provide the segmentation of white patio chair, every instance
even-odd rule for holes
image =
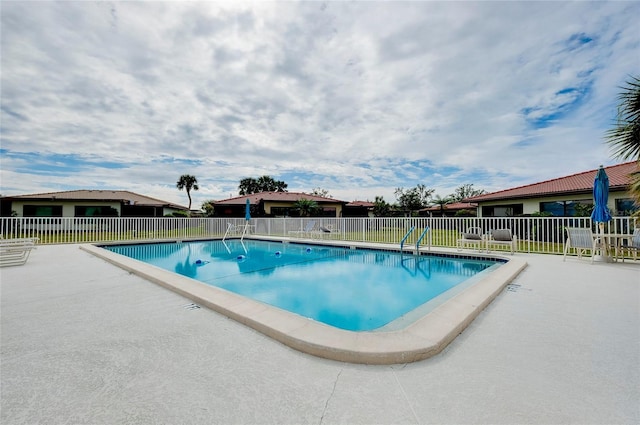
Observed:
[[[633,234],[627,240],[627,244],[624,244],[618,247],[620,249],[622,261],[624,262],[625,256],[625,250],[628,255],[632,255],[634,262],[637,260],[637,256],[640,249],[640,228],[636,228]]]
[[[466,248],[470,245],[472,246],[476,246],[480,252],[483,248],[483,245],[485,245],[485,239],[482,233],[482,229],[479,227],[469,227],[466,232],[461,232],[460,238],[457,241],[457,250],[460,251],[464,248]]]
[[[517,249],[517,236],[512,234],[511,229],[497,229],[490,232],[490,237],[486,240],[487,248],[487,252],[491,251],[490,250],[490,246],[505,246],[509,247],[512,256]]]
[[[564,262],[570,249],[574,249],[577,256],[581,259],[583,254],[588,250],[591,250],[591,263],[593,263],[596,250],[599,249],[599,239],[594,237],[591,228],[567,228],[567,238],[564,250],[563,260]]]

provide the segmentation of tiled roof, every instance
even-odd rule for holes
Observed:
[[[309,194],[300,192],[262,192],[230,198],[214,202],[213,205],[245,205],[248,198],[252,205],[258,204],[261,201],[295,202],[303,198],[315,201],[319,203],[344,203],[344,201]]]
[[[186,207],[161,200],[138,194],[133,192],[120,190],[74,190],[70,191],[53,192],[12,196],[5,197],[14,200],[52,200],[83,201],[81,200],[92,201],[106,201],[129,202],[133,201],[133,205],[156,206],[166,206],[178,209],[186,209]]]
[[[357,201],[353,201],[346,204],[347,207],[365,207],[370,208],[374,207],[375,204],[373,202],[365,201],[359,201],[355,200]]]
[[[594,181],[597,169],[528,185],[481,195],[465,200],[475,202],[506,199],[535,197],[573,193],[588,193],[592,191]],[[609,179],[610,190],[624,190],[630,185],[630,179],[629,175],[633,172],[639,169],[636,161],[629,162],[608,167],[604,167]]]
[[[469,202],[457,202],[451,203],[445,205],[443,210],[454,210],[469,209],[473,209],[477,208],[477,204]],[[420,210],[423,211],[440,211],[440,205],[436,205]]]

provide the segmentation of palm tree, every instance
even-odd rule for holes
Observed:
[[[608,142],[614,150],[613,156],[625,160],[634,160],[638,162],[638,169],[631,174],[631,183],[629,189],[630,194],[635,201],[636,205],[640,206],[640,77],[631,77],[626,86],[621,87],[622,91],[618,96],[620,103],[618,109],[617,119],[615,127],[607,131],[606,136]]]
[[[301,217],[308,217],[314,214],[318,211],[319,207],[316,201],[307,199],[306,198],[302,198],[294,203],[293,208],[298,211]]]
[[[176,183],[176,187],[180,190],[185,189],[189,200],[189,204],[188,207],[190,211],[191,209],[192,199],[190,194],[191,190],[197,191],[199,189],[196,177],[188,174],[183,174]]]
[[[433,203],[440,206],[440,212],[442,217],[446,216],[445,215],[444,211],[446,205],[452,202],[451,198],[449,197],[441,197],[437,194],[433,199]]]

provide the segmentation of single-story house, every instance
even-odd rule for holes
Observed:
[[[179,211],[188,213],[188,208],[183,206],[160,200],[128,191],[116,190],[74,190],[68,191],[0,197],[1,215],[5,217],[15,215],[22,217],[162,217]]]
[[[245,211],[247,198],[251,206],[251,214],[255,217],[280,217],[299,216],[295,211],[294,204],[301,199],[305,199],[315,201],[318,205],[319,211],[313,215],[320,217],[341,217],[346,202],[334,199],[298,192],[261,192],[248,195],[244,195],[213,202],[215,217],[245,217]]]
[[[536,213],[549,213],[554,216],[575,216],[584,215],[584,211],[588,211],[593,204],[593,186],[597,168],[564,177],[481,195],[465,199],[464,201],[478,204],[478,217],[498,217],[530,215]],[[609,179],[609,208],[613,215],[627,216],[639,208],[634,203],[628,192],[628,188],[631,181],[630,174],[638,170],[638,164],[635,160],[627,163],[604,167]]]
[[[454,202],[444,205],[443,211],[440,205],[436,205],[419,210],[419,215],[425,215],[438,217],[441,216],[451,217],[456,216],[462,214],[462,216],[475,216],[478,204],[470,202]]]
[[[360,201],[356,200],[348,203],[344,206],[343,217],[374,217],[373,209],[375,203],[367,201]]]

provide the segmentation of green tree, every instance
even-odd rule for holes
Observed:
[[[190,213],[182,210],[177,210],[179,211],[173,211],[172,213],[166,214],[165,213],[164,217],[178,217],[180,218],[189,217]]]
[[[265,175],[258,178],[251,178],[251,177],[242,179],[238,187],[240,196],[263,192],[286,192],[287,187],[288,185],[283,181],[276,180],[269,176]]]
[[[374,201],[373,212],[374,216],[379,217],[386,217],[390,215],[391,205],[384,200],[383,196],[376,196]]]
[[[301,198],[293,204],[293,209],[296,210],[301,217],[308,217],[314,215],[319,209],[318,203],[316,201],[307,199],[305,198]]]
[[[332,197],[331,196],[328,190],[317,187],[319,188],[314,188],[311,193],[311,195],[318,196],[328,198]]]
[[[632,77],[622,88],[622,92],[618,95],[619,103],[616,122],[614,128],[607,131],[606,135],[607,143],[611,145],[615,157],[625,160],[635,160],[639,168],[630,175],[631,181],[629,191],[634,200],[636,205],[640,206],[640,77]],[[639,210],[636,214],[640,214]]]
[[[427,189],[425,185],[419,184],[416,187],[405,190],[402,188],[396,188],[395,193],[399,208],[408,211],[412,214],[416,211],[426,207],[429,203],[430,198],[434,191],[434,189]]]
[[[239,191],[239,195],[246,195],[260,192],[258,186],[257,179],[253,178],[243,178],[240,182],[238,187]]]
[[[179,179],[176,184],[176,187],[180,190],[185,189],[188,197],[189,202],[188,209],[191,210],[192,199],[190,194],[191,190],[197,191],[199,189],[197,180],[195,176],[184,174]]]
[[[460,202],[465,199],[480,195],[486,193],[484,189],[475,189],[473,184],[465,184],[457,188],[456,187],[454,194],[448,195],[452,202]]]
[[[201,209],[203,211],[203,215],[206,217],[214,217],[215,215],[214,200],[208,200],[203,202]]]

